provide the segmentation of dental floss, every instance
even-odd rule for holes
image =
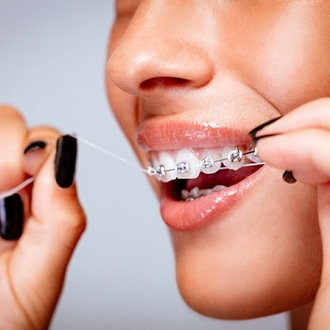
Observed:
[[[167,169],[162,165],[159,166],[159,168],[154,168],[151,163],[148,168],[149,169],[145,169],[127,160],[120,156],[119,156],[112,152],[99,146],[94,143],[89,141],[75,133],[70,135],[75,138],[79,141],[99,151],[112,157],[113,158],[144,172],[151,176],[157,175],[162,176],[169,172],[177,170],[175,169]],[[266,164],[263,162],[257,162],[255,163],[247,163],[242,165],[242,167],[258,166]],[[251,154],[255,154],[255,150],[250,151],[242,153],[237,147],[233,152],[239,152],[241,153],[240,157]],[[179,170],[184,172],[189,170],[185,167],[183,163],[179,163]],[[214,160],[214,162],[222,162],[228,159],[224,158],[219,160]],[[228,170],[228,167],[222,167],[218,170]],[[200,165],[191,165],[191,167],[195,167]],[[233,161],[237,161],[234,159],[233,157]]]
[[[71,134],[71,136],[75,138],[79,141],[91,147],[116,159],[122,162],[140,170],[144,172],[149,174],[149,171],[133,163],[132,163],[125,159],[93,143],[79,136],[75,133]]]
[[[83,138],[76,133],[72,133],[71,136],[75,138],[79,141],[113,158],[133,167],[146,173],[150,176],[158,176],[158,177],[166,175],[167,172],[175,171],[177,169],[167,169],[162,165],[155,168],[150,164],[147,169],[145,169],[101,147]],[[4,192],[0,193],[0,199],[6,198],[18,192],[36,180],[37,179],[33,176],[24,181],[20,184],[15,187]],[[240,157],[247,155],[252,154],[256,155],[256,151],[254,150],[243,153],[237,148],[232,152],[240,152]],[[240,167],[244,167],[257,166],[263,165],[266,163],[259,161],[261,162],[249,163],[244,164]],[[190,164],[186,164],[180,163],[180,171],[188,171]],[[214,160],[214,162],[222,162],[230,158],[224,158],[219,160]],[[220,170],[228,170],[228,167],[220,167],[219,171]],[[191,165],[191,167],[201,166],[199,165]],[[234,156],[232,162],[236,161]]]
[[[33,176],[24,181],[20,184],[13,188],[4,192],[0,193],[0,199],[4,199],[16,193],[17,193],[24,188],[30,184],[34,181],[35,181],[35,177]]]

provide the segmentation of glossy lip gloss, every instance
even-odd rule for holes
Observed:
[[[222,190],[203,197],[190,202],[180,201],[175,200],[171,191],[170,185],[162,185],[163,190],[160,200],[160,208],[163,220],[170,227],[179,231],[187,231],[201,228],[217,220],[221,220],[222,216],[223,215],[234,207],[254,189],[263,179],[265,175],[264,167],[262,167],[255,172],[238,183]]]

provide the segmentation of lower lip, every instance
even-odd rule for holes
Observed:
[[[164,185],[164,189],[160,203],[160,208],[163,220],[170,227],[179,231],[187,231],[199,229],[210,224],[215,220],[220,221],[224,214],[233,209],[233,207],[249,194],[262,179],[264,176],[265,170],[264,172],[265,166],[264,166],[240,182],[219,192],[215,192],[207,196],[189,202],[183,201],[178,201],[173,198],[171,193],[166,189],[166,185]]]

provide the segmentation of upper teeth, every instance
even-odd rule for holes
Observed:
[[[241,150],[246,150],[246,148],[235,146],[237,147],[228,147],[221,149],[196,150],[186,149],[182,149],[175,151],[164,151],[151,154],[151,164],[148,169],[148,173],[151,175],[155,175],[160,181],[167,182],[176,179],[192,179],[197,178],[200,172],[211,174],[216,172],[221,168],[221,164],[226,168],[236,170],[245,165],[246,158],[253,162],[261,162],[257,155],[256,149],[251,149],[245,152]]]

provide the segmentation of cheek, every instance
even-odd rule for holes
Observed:
[[[134,130],[135,123],[134,116],[135,102],[135,98],[121,90],[112,82],[111,78],[107,74],[106,79],[106,85],[108,98],[111,108],[111,110],[115,116],[119,124],[130,141],[133,140],[131,134]]]
[[[247,205],[243,206],[243,211],[234,212],[224,221],[216,223],[202,231],[192,233],[172,232],[173,243],[176,257],[177,277],[178,284],[182,297],[192,308],[201,313],[212,317],[230,319],[255,318],[285,311],[304,304],[313,299],[319,284],[321,264],[321,251],[320,236],[315,212],[310,212],[311,204],[315,205],[314,191],[308,188],[302,192],[301,186],[295,194],[285,191],[275,194],[265,191],[268,196],[274,202],[266,204],[262,198],[258,197],[260,204],[264,206],[258,210]],[[284,206],[278,210],[278,205]],[[277,205],[275,209],[270,205]]]
[[[272,102],[284,114],[298,106],[318,98],[328,96],[330,92],[330,64],[329,60],[330,48],[325,49],[324,42],[318,42],[316,38],[308,42],[301,40],[297,37],[293,41],[285,40],[278,40],[278,44],[283,43],[281,48],[274,40],[270,41],[271,45],[262,53],[264,57],[261,62],[262,66],[261,75],[255,78],[259,79],[254,83],[258,87],[261,94]]]
[[[129,19],[116,19],[111,34],[108,46],[107,57],[105,71],[105,76],[106,90],[111,109],[124,133],[131,144],[134,148],[135,137],[136,119],[136,115],[137,101],[136,97],[127,93],[122,90],[112,81],[109,68],[109,61],[113,52],[114,52],[127,28],[129,23]]]
[[[330,90],[330,63],[329,59],[330,53],[330,45],[329,41],[330,27],[328,16],[319,14],[321,10],[314,10],[318,6],[301,1],[287,2],[287,10],[279,11],[274,20],[268,12],[258,16],[251,17],[256,23],[249,26],[246,21],[245,27],[240,25],[240,29],[231,39],[238,41],[230,54],[236,54],[233,65],[237,68],[245,80],[260,94],[284,114],[298,106],[314,99],[329,96]],[[323,12],[329,11],[329,4],[324,2]]]
[[[106,70],[105,80],[106,82],[106,89],[109,102],[112,111],[117,121],[120,126],[133,149],[137,152],[135,141],[135,135],[137,124],[137,111],[138,113],[137,99],[136,97],[127,93],[123,91],[114,84]]]

